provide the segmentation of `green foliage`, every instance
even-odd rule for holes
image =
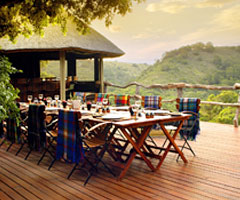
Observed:
[[[230,107],[225,107],[209,105],[202,105],[200,111],[201,120],[205,121],[209,121],[222,123],[231,124],[233,123],[234,115],[235,117],[236,108]],[[237,103],[238,98],[238,94],[236,92],[230,91],[224,91],[217,95],[211,94],[207,99],[207,101],[221,102],[226,103]]]
[[[42,35],[44,34],[44,28],[48,26],[50,23],[55,24],[59,24],[64,32],[66,31],[66,24],[68,19],[71,18],[77,25],[79,32],[86,33],[88,25],[90,25],[93,20],[98,19],[105,19],[105,23],[108,27],[111,23],[115,14],[125,15],[126,13],[131,11],[132,3],[137,2],[139,3],[145,0],[104,0],[106,1],[98,0],[45,0],[47,1],[39,0],[0,0],[0,37],[8,36],[11,41],[14,41],[18,35],[22,35],[27,36],[31,35],[33,32]]]
[[[0,121],[1,121],[9,117],[18,121],[19,117],[19,110],[16,104],[16,101],[15,101],[18,97],[19,90],[14,88],[10,82],[10,74],[12,74],[18,72],[18,70],[17,70],[11,66],[11,64],[6,57],[0,57],[0,104]]]

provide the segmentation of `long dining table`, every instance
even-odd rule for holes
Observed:
[[[110,148],[108,152],[116,162],[120,163],[121,171],[118,177],[119,180],[123,178],[130,166],[133,161],[135,157],[143,159],[148,166],[153,172],[159,169],[163,163],[166,157],[170,151],[179,154],[184,163],[188,162],[183,153],[176,144],[175,140],[183,124],[184,120],[187,120],[190,116],[190,115],[178,113],[178,114],[164,112],[161,110],[153,111],[161,116],[155,114],[151,119],[142,114],[141,117],[134,117],[130,116],[130,114],[125,108],[121,110],[120,108],[113,108],[111,113],[97,114],[92,111],[82,110],[78,110],[83,114],[81,119],[85,122],[93,124],[107,122],[109,126],[113,127],[109,133],[110,143]],[[147,138],[153,126],[159,124],[163,133],[166,137],[169,142],[167,146],[164,148],[161,146],[152,145],[147,142]],[[177,127],[174,133],[171,135],[165,125],[173,122],[178,122]],[[51,107],[46,107],[46,111],[50,114],[54,113],[54,114],[58,113],[58,110],[63,108]],[[119,132],[125,136],[121,138],[116,136]],[[157,162],[153,161],[157,159]]]
[[[176,115],[171,115],[159,116],[155,116],[152,118],[146,118],[145,116],[137,118],[133,117],[125,118],[127,117],[113,117],[111,120],[111,117],[86,117],[85,120],[91,123],[98,123],[106,121],[111,121],[111,126],[113,127],[110,133],[111,137],[111,143],[109,152],[115,161],[119,162],[122,169],[118,177],[119,180],[123,178],[130,166],[136,156],[139,155],[138,157],[145,161],[148,167],[153,171],[159,170],[170,150],[175,152],[175,153],[179,154],[184,163],[188,162],[184,155],[177,145],[175,140],[183,124],[184,120],[188,119],[189,115],[180,114]],[[166,137],[169,142],[165,149],[161,146],[152,145],[147,142],[147,137],[150,132],[152,128],[156,123],[160,125],[162,131]],[[172,122],[178,122],[177,128],[173,134],[170,134],[165,125]],[[124,139],[120,139],[119,137],[115,136],[119,132],[124,135]],[[155,150],[161,150],[161,154]],[[157,159],[157,163],[153,161]],[[154,158],[156,159],[149,159]],[[117,114],[114,115],[117,116]]]

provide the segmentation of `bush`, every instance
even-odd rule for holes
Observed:
[[[10,74],[12,74],[18,72],[18,70],[11,66],[11,64],[6,57],[0,57],[0,105],[0,122],[6,119],[7,118],[16,119],[18,123],[19,117],[19,110],[16,104],[16,99],[20,97],[18,97],[19,90],[14,88],[12,84],[10,82]]]

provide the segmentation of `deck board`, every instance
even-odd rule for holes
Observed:
[[[189,163],[185,164],[182,161],[176,162],[176,155],[170,152],[158,172],[151,172],[145,163],[141,160],[135,159],[133,163],[130,167],[123,180],[119,181],[100,166],[99,172],[91,178],[86,187],[82,186],[87,175],[84,172],[76,171],[69,180],[66,178],[71,169],[71,165],[61,162],[57,162],[50,171],[46,170],[51,160],[47,158],[39,165],[36,164],[40,155],[37,151],[30,155],[27,161],[23,159],[26,154],[26,150],[22,151],[18,156],[14,156],[18,146],[14,144],[8,153],[6,150],[7,146],[4,144],[0,149],[0,199],[85,199],[170,199],[240,199],[240,129],[235,128],[231,125],[225,125],[205,122],[201,122],[201,134],[197,137],[197,141],[192,141],[191,145],[194,149],[197,156],[193,157],[189,151],[183,151]],[[163,137],[154,136],[154,139],[159,143],[163,141]],[[105,157],[106,161],[110,163],[110,157]],[[119,169],[112,168],[117,173]]]

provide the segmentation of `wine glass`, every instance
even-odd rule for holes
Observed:
[[[59,95],[57,93],[55,96],[54,94],[54,98],[57,102],[59,99]]]
[[[55,102],[57,107],[60,107],[58,105],[59,95],[57,94],[55,95],[54,96]]]
[[[27,98],[27,99],[29,103],[30,104],[33,98],[33,96],[32,95],[28,95]]]
[[[135,101],[136,113],[136,117],[137,117],[141,106],[141,102],[142,101],[139,100]]]
[[[108,99],[107,98],[103,98],[102,103],[105,108],[108,104]]]
[[[52,99],[51,97],[47,97],[46,100],[47,102],[47,106],[50,107]]]
[[[38,97],[40,102],[42,102],[43,98],[43,94],[39,94]]]
[[[141,106],[141,102],[142,101],[138,100],[136,101],[135,102],[135,106],[137,109],[138,110],[139,110]]]

